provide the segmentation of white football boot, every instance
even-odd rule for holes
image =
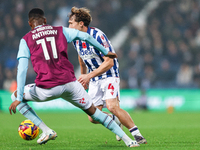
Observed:
[[[38,144],[44,144],[48,142],[50,140],[55,140],[56,136],[57,138],[57,133],[54,131],[50,129],[49,131],[48,129],[48,131],[44,133],[44,131],[40,136],[40,137],[37,141]]]
[[[126,143],[127,147],[139,147],[140,145],[136,142],[138,141],[134,141],[132,140]]]

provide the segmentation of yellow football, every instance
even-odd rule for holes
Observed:
[[[20,137],[25,140],[32,140],[36,138],[38,136],[39,132],[39,127],[37,127],[34,123],[29,120],[25,120],[19,125],[18,132]]]

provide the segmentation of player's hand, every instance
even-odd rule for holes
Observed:
[[[16,100],[12,103],[11,104],[9,108],[9,111],[12,116],[12,111],[15,115],[16,111],[16,107],[22,102],[20,101]]]
[[[79,78],[78,80],[82,85],[85,89],[88,89],[88,87],[90,79],[87,74],[82,74]]]
[[[114,58],[112,59],[117,58],[117,54],[115,53],[113,53],[109,51],[107,55],[104,55],[107,57],[112,58]]]
[[[83,86],[85,90],[87,90],[89,85],[90,84],[85,84],[87,85]]]

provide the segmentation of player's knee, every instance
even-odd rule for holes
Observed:
[[[12,101],[15,101],[17,96],[17,91],[14,91],[11,96]]]
[[[115,106],[111,105],[108,105],[107,108],[112,114],[116,114],[119,108]]]

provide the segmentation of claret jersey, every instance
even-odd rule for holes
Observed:
[[[108,55],[108,50],[101,45],[101,44],[88,34],[75,29],[72,29],[60,26],[61,27],[57,27],[49,25],[39,25],[29,32],[20,40],[19,49],[18,53],[17,58],[19,62],[18,66],[17,79],[17,99],[22,102],[23,97],[23,93],[26,79],[26,75],[28,67],[28,61],[30,58],[35,72],[36,72],[37,76],[35,80],[36,86],[42,88],[52,88],[56,86],[62,85],[76,80],[74,73],[73,65],[69,62],[67,52],[67,44],[77,39],[86,41],[95,47],[105,55]]]
[[[63,27],[56,27],[48,25],[43,25],[28,32],[23,38],[25,41],[30,52],[30,56],[34,71],[36,72],[37,76],[35,80],[35,82],[38,87],[45,88],[51,88],[55,86],[64,84],[70,82],[77,80],[76,79],[74,73],[73,65],[69,62],[68,57],[67,50],[68,42],[63,32]],[[18,57],[24,57],[19,54],[18,53]]]

